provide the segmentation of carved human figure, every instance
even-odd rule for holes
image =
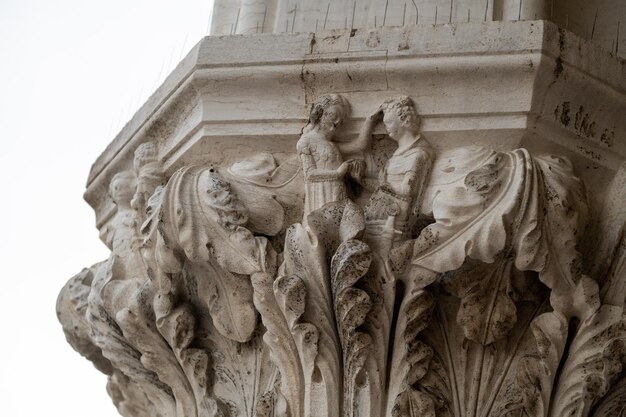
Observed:
[[[134,156],[133,167],[136,178],[136,190],[131,201],[131,207],[137,212],[137,219],[139,226],[143,222],[145,213],[143,212],[149,199],[158,187],[164,185],[165,180],[161,164],[158,159],[158,152],[155,144],[151,142],[140,144],[136,150]]]
[[[383,115],[382,119],[390,138],[398,143],[398,147],[388,160],[379,175],[379,184],[366,206],[366,220],[368,224],[368,234],[373,235],[380,234],[383,230],[392,227],[399,236],[395,240],[403,240],[411,237],[411,230],[416,220],[423,190],[427,181],[434,156],[434,152],[431,146],[420,134],[420,119],[410,98],[405,96],[401,96],[388,99],[380,105],[379,112]],[[371,136],[371,121],[367,121],[366,125]],[[367,120],[377,120],[373,117]]]
[[[347,196],[345,175],[349,173],[353,178],[360,178],[364,165],[364,161],[355,159],[344,160],[344,155],[353,155],[363,151],[368,147],[371,137],[359,136],[358,140],[342,143],[333,141],[336,130],[343,122],[348,113],[349,105],[345,98],[337,94],[331,94],[320,97],[313,105],[310,113],[309,122],[297,144],[297,152],[303,167],[305,187],[305,201],[304,216],[329,203],[344,200]]]
[[[131,293],[137,290],[141,284],[147,280],[147,275],[141,252],[141,240],[138,229],[137,211],[131,207],[131,201],[137,190],[137,178],[131,170],[120,172],[113,177],[110,183],[109,190],[111,197],[117,208],[116,214],[103,231],[102,235],[104,241],[111,250],[111,257],[115,258],[115,266],[112,276],[106,278],[106,282],[100,283],[107,311],[114,317],[115,313],[121,309]]]
[[[109,187],[109,192],[117,210],[115,215],[108,225],[102,231],[102,237],[105,243],[111,250],[113,254],[118,256],[122,259],[126,258],[132,253],[138,249],[138,240],[134,215],[135,211],[131,206],[131,202],[137,188],[137,182],[136,177],[132,171],[123,171],[116,174],[111,180]],[[123,261],[126,269],[131,268],[131,262]],[[128,273],[132,273],[129,269]]]

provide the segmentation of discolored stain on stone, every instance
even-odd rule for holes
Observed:
[[[604,130],[600,138],[600,141],[609,148],[613,146],[614,142],[614,131],[609,131],[609,129],[604,129]]]
[[[568,126],[570,122],[570,114],[569,116],[570,108],[570,103],[569,101],[565,101],[562,105],[562,111],[560,115],[560,120],[563,125],[564,126]]]
[[[563,60],[559,55],[556,60],[556,64],[553,72],[554,76],[558,79],[562,74],[564,69],[563,64]]]

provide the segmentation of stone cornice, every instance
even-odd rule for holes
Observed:
[[[358,121],[380,95],[401,91],[419,97],[419,110],[424,120],[424,131],[428,134],[441,134],[442,141],[472,141],[472,136],[481,134],[486,142],[495,130],[513,132],[505,135],[498,133],[496,141],[509,136],[510,144],[519,143],[532,132],[551,131],[547,138],[612,170],[617,168],[626,154],[626,142],[618,139],[626,135],[626,123],[620,115],[626,111],[626,68],[623,61],[545,21],[493,22],[294,34],[272,34],[208,37],[199,42],[127,124],[94,164],[89,177],[85,198],[96,210],[99,226],[112,212],[104,191],[112,174],[130,165],[132,152],[139,144],[156,138],[164,144],[162,156],[167,167],[185,164],[184,150],[193,148],[193,142],[211,137],[272,136],[297,138],[301,125],[306,119],[307,105],[317,96],[332,91],[360,98],[351,115]],[[575,122],[577,117],[593,127],[584,131]],[[249,129],[243,129],[240,121],[245,121]],[[255,102],[261,95],[264,102]]]

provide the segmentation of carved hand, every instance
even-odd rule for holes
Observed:
[[[353,160],[349,160],[342,163],[337,170],[338,175],[343,176],[347,175],[346,174],[350,169],[352,165]]]
[[[383,113],[381,109],[378,109],[377,111],[366,118],[362,131],[367,132],[366,134],[370,136],[372,132],[377,124],[382,121],[383,117]]]
[[[355,179],[359,180],[362,176],[366,166],[366,164],[364,160],[353,160],[351,161],[350,162],[350,175]]]
[[[382,108],[379,107],[376,112],[375,111],[372,115],[368,116],[367,120],[372,122],[375,124],[376,124],[383,120],[384,113],[383,112]]]

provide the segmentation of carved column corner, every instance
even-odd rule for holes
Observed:
[[[124,417],[257,416],[305,417],[504,416],[614,416],[626,411],[626,237],[626,140],[625,63],[547,21],[465,23],[338,30],[309,33],[208,37],[200,41],[94,164],[84,196],[94,209],[101,238],[111,251],[109,258],[78,273],[61,291],[56,310],[70,345],[108,376],[107,391]]]

